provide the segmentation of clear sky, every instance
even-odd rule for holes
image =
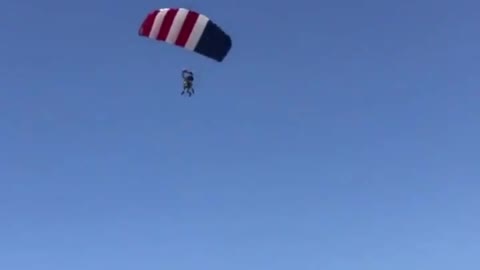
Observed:
[[[64,1],[1,0],[0,11],[0,269],[5,270],[246,270],[371,270],[480,269],[480,105],[480,22],[478,1],[304,0],[291,1],[215,0],[206,1],[102,0]],[[225,62],[220,64],[183,50],[136,36],[143,17],[152,9],[173,6],[193,8],[216,20],[233,37],[233,48]],[[179,95],[181,88],[180,70],[185,66],[195,70],[197,94],[190,99]]]

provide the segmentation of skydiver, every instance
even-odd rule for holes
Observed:
[[[183,90],[181,94],[182,95],[186,94],[185,93],[186,91],[190,98],[195,92],[193,85],[194,77],[193,72],[190,71],[186,69],[185,68],[182,72],[183,84]]]

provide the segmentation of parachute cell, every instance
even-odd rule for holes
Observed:
[[[232,42],[230,36],[224,32],[221,28],[206,16],[194,11],[182,8],[163,8],[151,12],[146,16],[139,30],[139,35],[141,36],[175,45],[194,52],[220,62],[222,62],[232,47]]]

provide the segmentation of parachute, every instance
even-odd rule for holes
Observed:
[[[195,11],[182,8],[162,8],[153,11],[148,14],[141,25],[139,31],[140,36],[174,45],[199,54],[214,60],[218,62],[222,62],[229,52],[232,46],[232,41],[229,35],[227,34],[216,24],[208,17]]]

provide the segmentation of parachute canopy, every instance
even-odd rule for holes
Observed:
[[[232,47],[232,42],[230,36],[224,32],[221,28],[206,16],[197,12],[183,8],[163,8],[151,12],[146,16],[139,30],[139,35],[141,36],[175,45],[194,52],[220,62],[222,62]]]

